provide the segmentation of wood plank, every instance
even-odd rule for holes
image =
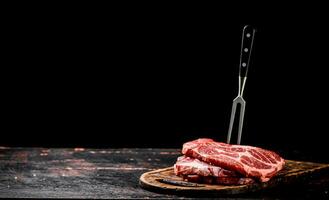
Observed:
[[[280,185],[284,185],[291,184],[298,181],[307,180],[311,179],[313,177],[322,173],[327,173],[329,170],[329,164],[325,164],[309,162],[296,161],[290,160],[286,160],[286,164],[283,170],[282,170],[274,177],[270,181],[263,183],[256,183],[249,185],[243,185],[231,186],[219,185],[199,184],[195,184],[195,187],[191,186],[183,186],[165,183],[161,180],[163,179],[177,181],[182,181],[184,182],[183,178],[179,177],[174,174],[173,167],[170,167],[156,170],[145,173],[140,177],[140,185],[144,188],[153,191],[164,193],[198,196],[200,195],[215,196],[249,193],[274,187]]]
[[[120,198],[172,198],[175,196],[155,193],[150,192],[139,187],[138,182],[140,175],[145,172],[173,164],[180,153],[177,149],[87,149],[80,148],[73,149],[25,148],[3,148],[0,148],[0,198],[39,198],[43,199],[48,198],[77,198],[105,199]]]

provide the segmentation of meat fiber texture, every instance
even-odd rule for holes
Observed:
[[[182,153],[188,157],[195,158],[208,164],[212,166],[217,166],[229,171],[237,172],[239,174],[243,175],[243,177],[247,177],[257,179],[262,182],[266,182],[278,172],[282,169],[285,163],[284,159],[277,154],[271,151],[256,147],[249,146],[243,145],[232,145],[215,141],[211,139],[206,138],[202,138],[192,141],[188,142],[183,145]],[[202,170],[205,174],[209,173],[209,175],[213,176],[218,172],[216,171],[210,172],[206,170]],[[206,167],[202,167],[199,169],[203,169]]]
[[[181,176],[185,179],[191,182],[205,183],[212,184],[235,185],[241,185],[253,183],[255,181],[251,178],[242,177],[242,175],[233,171],[226,170],[220,167],[211,165],[197,159],[185,156],[180,156],[177,160],[176,164],[174,166],[174,170],[175,174]]]

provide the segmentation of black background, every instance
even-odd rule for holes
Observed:
[[[132,7],[113,8],[101,12],[85,10],[50,11],[46,9],[39,13],[31,12],[20,15],[10,13],[6,15],[2,27],[4,48],[2,65],[1,108],[1,136],[0,145],[8,146],[91,147],[164,147],[179,148],[183,142],[201,137],[210,137],[220,141],[225,141],[228,127],[232,100],[237,94],[239,55],[242,29],[245,23],[257,27],[253,54],[250,66],[244,97],[247,103],[242,143],[275,149],[298,150],[304,153],[316,156],[327,156],[323,151],[327,144],[327,100],[328,32],[324,16],[316,15],[305,12],[289,12],[284,15],[278,10],[269,14],[265,8],[253,18],[248,18],[237,10],[223,14],[225,8],[215,9],[211,5],[207,8],[153,9],[136,10]]]

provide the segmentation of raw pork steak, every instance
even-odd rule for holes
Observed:
[[[220,167],[211,165],[194,158],[189,157],[185,156],[180,156],[177,160],[176,164],[174,166],[174,171],[176,175],[181,176],[191,182],[206,183],[212,184],[214,183],[218,184],[231,185],[240,185],[249,184],[254,182],[254,180],[250,178],[245,178],[240,174],[232,171],[226,170]]]
[[[263,182],[266,182],[280,170],[282,169],[285,163],[284,159],[272,151],[266,150],[256,147],[241,145],[232,145],[220,142],[216,142],[211,139],[203,138],[188,142],[183,145],[182,153],[189,157],[196,158],[211,165],[219,166],[227,170],[237,172],[241,174],[246,177],[253,177],[258,179]]]

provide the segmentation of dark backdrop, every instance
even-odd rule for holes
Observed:
[[[224,18],[214,11],[159,12],[155,11],[146,13],[98,13],[91,15],[66,14],[56,13],[48,15],[46,11],[43,15],[30,13],[26,16],[9,16],[3,30],[5,47],[2,78],[1,96],[2,100],[1,145],[12,146],[44,146],[129,147],[180,147],[183,142],[200,137],[210,137],[224,142],[227,132],[232,100],[237,94],[238,70],[242,25],[249,24],[257,28],[253,54],[244,96],[247,103],[242,143],[278,149],[282,148],[301,149],[307,152],[320,152],[326,143],[327,126],[326,122],[328,109],[326,104],[328,53],[328,31],[323,17],[298,15],[269,18],[259,15],[254,19],[228,20],[231,16],[238,16],[234,12]]]

